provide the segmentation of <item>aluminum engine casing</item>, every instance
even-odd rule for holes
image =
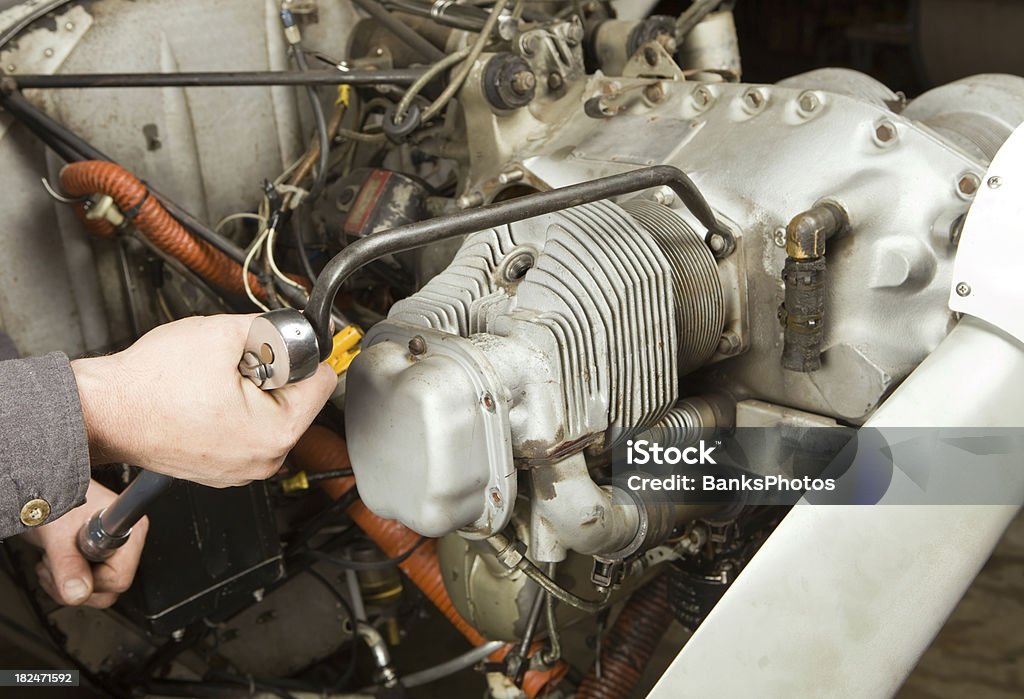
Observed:
[[[350,453],[364,503],[381,516],[396,518],[423,535],[438,536],[457,529],[470,536],[489,536],[506,525],[516,493],[515,462],[540,469],[587,448],[605,450],[655,423],[677,402],[680,373],[701,365],[715,350],[724,325],[723,293],[716,262],[700,236],[671,213],[676,224],[649,230],[638,221],[651,220],[640,205],[635,218],[619,205],[603,201],[469,235],[450,266],[416,294],[395,304],[386,320],[370,330],[348,375],[347,430]]]

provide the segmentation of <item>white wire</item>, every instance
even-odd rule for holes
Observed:
[[[248,297],[257,307],[268,313],[270,309],[257,298],[252,290],[249,281],[249,269],[253,259],[271,230],[269,229],[264,229],[256,238],[250,248],[245,258],[242,268],[243,282],[246,293]]]
[[[221,229],[228,223],[235,220],[253,220],[263,225],[266,225],[266,219],[258,214],[247,212],[240,212],[238,213],[230,214],[221,219],[215,226],[215,231],[220,232]]]
[[[300,290],[305,294],[306,290],[303,286],[285,275],[278,267],[275,260],[273,251],[274,241],[277,233],[276,228],[271,228],[266,243],[266,253],[268,262],[274,275],[282,281],[295,288]]]

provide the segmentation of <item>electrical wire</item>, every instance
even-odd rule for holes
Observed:
[[[429,68],[418,80],[409,87],[396,107],[394,118],[396,123],[403,121],[413,101],[424,88],[439,75],[449,68],[464,60],[473,51],[472,47],[465,47],[449,55]]]
[[[440,111],[461,87],[467,78],[473,66],[483,51],[503,11],[508,3],[508,0],[498,0],[494,6],[489,17],[472,48],[463,65],[439,96],[424,111],[421,118],[425,123]]]

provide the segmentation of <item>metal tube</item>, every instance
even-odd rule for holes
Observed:
[[[382,6],[374,0],[354,0],[355,4],[385,27],[427,61],[436,62],[444,58],[446,54],[414,30],[390,13]]]
[[[406,688],[412,688],[430,683],[451,675],[468,668],[483,660],[504,646],[504,642],[498,641],[491,641],[485,643],[443,663],[405,676],[402,680],[402,686]]]
[[[108,507],[95,513],[79,531],[77,541],[79,550],[88,561],[99,562],[107,559],[119,548],[127,542],[133,526],[142,518],[152,502],[172,484],[174,479],[169,476],[144,470]]]
[[[709,232],[707,237],[720,236],[728,249],[732,235],[719,224],[711,207],[690,178],[679,169],[671,166],[659,165],[639,169],[461,212],[410,224],[362,238],[347,247],[327,264],[315,285],[304,313],[316,332],[321,359],[326,359],[331,351],[330,313],[337,293],[344,282],[356,271],[365,265],[387,255],[410,250],[444,240],[597,201],[658,186],[668,186]]]
[[[41,74],[21,75],[14,79],[20,89],[140,88],[171,87],[237,87],[293,85],[351,85],[410,84],[420,77],[424,69],[416,68],[387,70],[318,70],[305,72],[297,71],[249,71],[154,73],[133,73]]]

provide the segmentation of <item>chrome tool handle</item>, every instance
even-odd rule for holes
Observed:
[[[242,358],[238,366],[240,373],[251,380],[256,386],[264,390],[276,389],[307,378],[316,372],[320,359],[316,334],[312,326],[302,313],[293,309],[276,309],[260,315],[252,323],[246,341]]]

